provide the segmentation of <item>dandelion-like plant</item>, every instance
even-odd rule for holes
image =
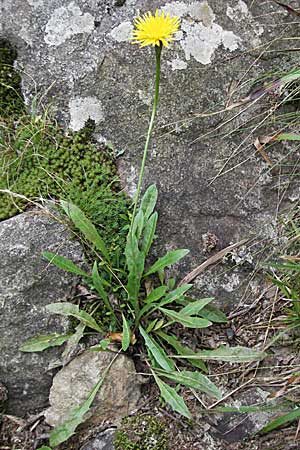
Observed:
[[[156,69],[155,88],[152,112],[149,124],[143,156],[134,205],[132,223],[133,224],[140,195],[148,149],[152,132],[159,99],[160,70],[161,68],[161,52],[163,46],[168,47],[168,45],[174,38],[174,34],[179,30],[180,20],[177,16],[171,18],[170,14],[160,13],[157,9],[154,16],[149,12],[137,18],[134,23],[135,29],[133,30],[131,39],[134,44],[140,44],[140,47],[144,47],[150,45],[155,46],[156,60]]]
[[[138,43],[142,47],[150,45],[157,46],[162,46],[168,47],[169,42],[174,39],[174,33],[178,31],[180,23],[179,17],[170,17],[170,14],[165,15],[163,11],[160,15],[157,9],[154,16],[149,12],[140,17],[135,20],[135,29],[133,32],[133,43]]]

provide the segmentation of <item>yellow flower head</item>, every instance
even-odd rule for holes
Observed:
[[[169,42],[174,39],[174,33],[178,31],[180,23],[180,19],[177,17],[170,17],[169,12],[166,16],[163,11],[160,15],[157,9],[154,17],[151,12],[149,12],[138,18],[134,21],[135,28],[132,33],[132,37],[133,43],[136,43],[143,47],[150,45],[156,46],[163,45],[168,47]]]

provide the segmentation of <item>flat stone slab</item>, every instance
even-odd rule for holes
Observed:
[[[31,211],[19,215],[0,223],[0,272],[1,276],[0,291],[0,380],[8,388],[8,413],[21,416],[27,412],[47,407],[49,392],[52,381],[53,371],[47,371],[49,364],[58,359],[61,351],[59,347],[36,353],[24,353],[19,351],[19,347],[28,339],[41,334],[62,333],[66,332],[68,327],[68,320],[59,315],[51,315],[44,309],[47,304],[63,300],[69,295],[72,286],[76,281],[76,277],[63,271],[48,263],[40,254],[45,250],[56,252],[69,258],[78,263],[82,260],[82,250],[79,243],[70,239],[70,233],[63,225],[41,211]]]

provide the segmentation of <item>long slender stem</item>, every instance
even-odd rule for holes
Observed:
[[[141,190],[144,173],[146,160],[151,136],[152,132],[158,104],[159,96],[160,73],[161,63],[161,55],[162,45],[160,44],[159,46],[155,46],[156,56],[156,70],[155,87],[155,91],[154,95],[152,112],[150,120],[147,134],[141,166],[136,194],[134,204],[133,214],[131,224],[131,228],[135,218]]]

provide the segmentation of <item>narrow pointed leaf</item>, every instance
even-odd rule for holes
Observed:
[[[144,215],[142,210],[140,208],[139,210],[135,217],[133,224],[132,232],[137,238],[139,240],[142,234],[144,226]]]
[[[161,298],[165,294],[167,290],[167,286],[159,286],[159,287],[153,290],[148,296],[145,300],[145,303],[150,303],[155,302]]]
[[[74,334],[68,340],[65,348],[62,355],[62,364],[63,366],[67,364],[68,363],[73,352],[76,348],[81,339],[84,335],[84,331],[86,326],[84,323],[80,322],[75,329],[76,330]]]
[[[160,347],[158,343],[148,335],[144,329],[143,329],[140,325],[139,330],[144,339],[147,348],[151,353],[153,357],[160,367],[168,371],[172,371],[175,370],[174,363],[169,358],[165,352],[162,347]]]
[[[181,286],[168,293],[164,299],[160,302],[158,306],[163,306],[172,303],[172,302],[180,300],[185,293],[190,289],[191,289],[193,285],[191,284],[185,284]]]
[[[277,418],[261,429],[259,432],[264,434],[269,432],[281,426],[294,421],[300,418],[300,408],[296,408],[296,409],[288,413]]]
[[[296,141],[300,141],[300,136],[299,134],[287,133],[281,133],[275,136],[274,140],[278,141],[289,140]]]
[[[43,253],[42,251],[42,256],[46,258],[50,263],[55,265],[61,269],[66,271],[69,272],[79,275],[79,276],[90,277],[90,275],[84,271],[74,263],[70,260],[64,257],[48,251],[44,251]]]
[[[155,273],[164,268],[172,265],[176,263],[190,252],[186,249],[180,249],[178,250],[171,251],[161,258],[158,259],[150,268],[145,275],[145,276],[149,276],[151,274]]]
[[[238,346],[236,347],[230,347],[222,346],[214,350],[203,350],[197,353],[193,356],[187,357],[190,359],[194,359],[211,360],[227,362],[235,363],[239,363],[257,361],[261,360],[266,357],[266,353],[245,347]],[[188,358],[185,356],[180,356],[183,358]]]
[[[158,330],[156,334],[163,339],[171,346],[172,346],[179,355],[188,356],[192,356],[196,354],[196,353],[187,347],[182,345],[176,338],[175,336],[164,333],[162,330]],[[208,373],[208,370],[205,364],[202,360],[192,359],[187,359],[187,360],[192,366],[201,370],[205,372],[206,373]]]
[[[158,193],[156,185],[153,184],[148,187],[142,198],[141,203],[141,209],[143,212],[146,220],[148,219],[154,210],[157,201]]]
[[[141,278],[144,270],[144,266],[145,258],[143,252],[140,251],[138,245],[138,240],[131,230],[127,237],[127,241],[125,249],[125,253],[127,265],[129,273],[128,276],[127,289],[129,297],[129,302],[133,307],[137,315],[138,312],[138,297],[140,289]]]
[[[92,273],[92,277],[93,285],[100,297],[103,301],[108,310],[114,314],[114,311],[112,307],[108,296],[104,288],[102,280],[98,271],[98,269],[97,262],[95,261],[93,266]]]
[[[213,300],[213,298],[203,298],[205,299],[200,299],[195,301],[191,301],[190,303],[180,310],[180,314],[189,315],[187,316],[197,315],[204,307],[205,306]]]
[[[75,317],[89,327],[99,332],[103,331],[97,323],[93,317],[84,311],[79,309],[78,305],[75,305],[71,303],[65,302],[60,303],[55,303],[47,305],[46,308],[49,312],[62,315]]]
[[[28,340],[20,346],[19,350],[23,352],[39,352],[44,350],[50,347],[56,346],[60,346],[72,336],[72,334],[60,335],[62,334],[50,334],[46,335],[42,335],[34,337]]]
[[[71,203],[61,200],[61,205],[65,212],[72,221],[77,228],[82,232],[86,239],[94,245],[102,254],[109,263],[110,258],[105,244],[103,240],[100,236],[95,227],[92,223],[79,208],[75,205]]]
[[[191,415],[182,397],[177,393],[175,389],[170,386],[162,381],[158,376],[154,374],[155,380],[159,388],[161,396],[172,408],[173,410],[190,419]]]
[[[153,242],[155,234],[158,217],[158,213],[154,212],[149,219],[144,229],[144,234],[141,247],[142,251],[146,257],[148,254]]]
[[[123,314],[122,315],[123,322],[122,339],[122,350],[125,351],[127,350],[130,344],[130,338],[131,334],[129,326],[127,321]]]
[[[202,309],[199,313],[200,316],[212,322],[219,323],[227,323],[228,321],[226,316],[220,309],[213,305],[209,304]]]
[[[212,382],[211,382],[209,378],[202,374],[198,372],[184,371],[176,371],[170,372],[160,371],[160,375],[181,384],[194,389],[199,390],[208,394],[209,395],[218,399],[222,398],[222,394],[216,385]]]
[[[180,323],[184,326],[190,328],[204,328],[208,327],[213,324],[209,321],[208,320],[192,316],[183,315],[183,314],[175,312],[175,311],[163,308],[159,308],[160,311],[163,312],[166,316],[175,321]]]

